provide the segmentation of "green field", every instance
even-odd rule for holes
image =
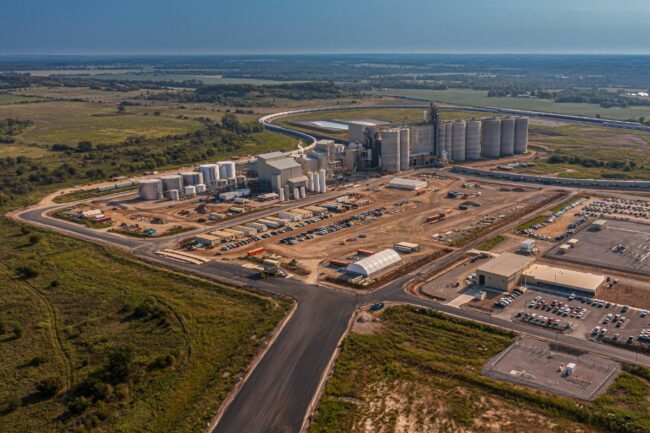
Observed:
[[[604,118],[623,120],[650,115],[650,107],[604,108],[596,104],[576,103],[557,103],[551,100],[531,99],[523,98],[487,97],[487,91],[464,89],[430,90],[424,89],[385,89],[371,94],[375,95],[379,94],[383,95],[425,98],[432,101],[451,104],[479,106],[487,106],[536,111],[594,117],[598,114]]]
[[[477,249],[485,251],[489,251],[496,247],[498,245],[505,241],[505,237],[501,236],[502,235],[498,235],[486,241],[477,247]]]
[[[364,432],[461,432],[471,433],[530,432],[650,432],[650,407],[647,403],[647,396],[650,391],[650,370],[634,369],[623,373],[606,393],[590,403],[582,402],[491,379],[482,375],[481,370],[488,359],[503,350],[514,341],[514,335],[498,329],[411,307],[402,306],[388,309],[371,331],[353,332],[344,340],[341,352],[309,429],[310,433]]]
[[[118,143],[129,137],[139,136],[150,137],[162,137],[167,135],[180,134],[196,130],[201,126],[197,121],[178,119],[173,115],[167,112],[161,112],[160,117],[152,114],[145,115],[141,112],[122,114],[117,114],[115,106],[73,102],[45,102],[37,104],[25,104],[0,106],[0,118],[14,118],[33,121],[33,125],[17,137],[17,141],[24,143],[37,144],[63,144],[74,145],[82,140],[88,140],[94,143]]]
[[[11,95],[13,94],[0,93],[0,105],[11,104],[21,103],[28,102],[36,102],[40,100],[40,98],[37,98],[25,96]]]
[[[217,75],[208,75],[181,73],[168,74],[154,73],[133,73],[128,72],[122,73],[93,74],[91,77],[95,79],[130,81],[170,81],[181,82],[191,80],[196,80],[208,85],[219,84],[241,84],[268,85],[300,82],[298,81],[279,81],[262,79],[242,78],[224,78]],[[77,77],[84,75],[76,74]]]
[[[114,431],[125,432],[200,432],[235,384],[254,354],[288,308],[288,302],[258,296],[157,269],[136,261],[124,254],[55,234],[25,229],[2,218],[0,222],[0,352],[0,430],[15,433]],[[38,384],[49,379],[47,393]]]

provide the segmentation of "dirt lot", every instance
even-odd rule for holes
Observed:
[[[476,228],[479,222],[489,225],[526,205],[542,200],[546,195],[533,188],[526,188],[519,192],[501,191],[498,183],[463,187],[463,181],[451,178],[440,178],[411,175],[426,180],[430,185],[424,194],[386,188],[390,177],[384,177],[359,183],[358,187],[345,191],[358,194],[360,199],[369,199],[369,203],[354,210],[332,215],[330,219],[299,228],[297,223],[291,223],[294,230],[288,233],[255,242],[244,248],[240,248],[224,253],[219,249],[200,253],[214,257],[215,253],[222,259],[238,259],[248,250],[263,247],[269,253],[276,254],[289,260],[296,259],[301,261],[308,274],[301,277],[316,282],[320,273],[334,276],[340,274],[335,270],[322,267],[330,259],[353,261],[358,260],[357,249],[363,249],[377,252],[387,248],[392,248],[396,242],[409,242],[419,244],[421,251],[401,256],[405,262],[415,261],[446,247],[455,239]],[[381,216],[371,216],[349,228],[303,241],[295,245],[281,244],[280,240],[288,235],[297,236],[322,225],[330,224],[366,211],[382,207],[386,209]],[[442,222],[426,223],[426,217],[444,213],[446,217]],[[456,191],[468,195],[464,198],[447,198],[447,192]],[[467,210],[460,210],[458,206],[467,201],[476,202],[479,206],[469,205]]]

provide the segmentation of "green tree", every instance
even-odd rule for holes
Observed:
[[[63,385],[62,380],[58,377],[51,377],[42,380],[36,384],[36,389],[38,393],[42,396],[46,398],[50,398],[54,396],[62,389]]]
[[[78,143],[76,148],[78,152],[88,152],[92,150],[93,149],[92,142],[87,140],[83,140]]]

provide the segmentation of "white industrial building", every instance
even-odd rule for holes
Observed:
[[[367,257],[349,265],[346,269],[349,273],[360,275],[367,278],[377,274],[382,271],[402,261],[398,253],[392,249],[386,249],[377,253]]]
[[[425,189],[428,185],[426,181],[404,178],[393,178],[389,183],[388,188],[397,189],[409,190],[414,191]]]

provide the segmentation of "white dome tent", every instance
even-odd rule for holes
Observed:
[[[358,274],[365,277],[369,277],[384,269],[385,269],[401,261],[399,254],[393,249],[386,249],[349,265],[346,270],[351,273]]]

